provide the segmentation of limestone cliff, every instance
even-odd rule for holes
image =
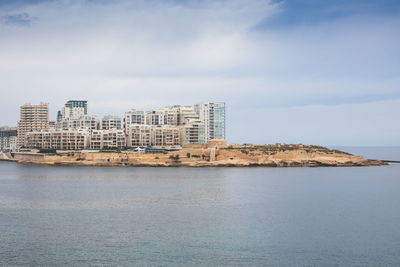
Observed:
[[[141,154],[129,152],[111,153],[91,153],[73,152],[54,154],[15,153],[15,160],[21,163],[28,163],[54,165],[83,166],[165,166],[210,167],[229,166],[236,167],[257,166],[280,167],[296,167],[307,166],[311,167],[324,166],[365,166],[384,165],[384,162],[373,160],[367,160],[360,156],[355,156],[340,151],[332,150],[316,146],[303,148],[298,147],[287,149],[268,146],[255,146],[251,147],[242,147],[218,149],[210,148],[184,149],[180,151],[171,152],[164,154]]]

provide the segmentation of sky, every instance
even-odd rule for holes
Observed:
[[[187,105],[209,101],[225,101],[227,108],[227,138],[229,143],[297,143],[333,146],[400,146],[400,0],[363,1],[359,0],[229,0],[189,0],[185,1],[169,0],[0,0],[0,125],[16,126],[19,116],[19,107],[25,103],[50,102],[51,119],[55,119],[57,111],[70,99],[88,99],[89,113],[101,117],[106,114],[123,115],[125,111],[134,108],[154,109],[176,104]]]

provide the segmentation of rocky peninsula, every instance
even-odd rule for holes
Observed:
[[[174,151],[151,153],[138,153],[131,151],[100,151],[96,152],[88,151],[58,151],[55,153],[35,153],[23,152],[15,153],[10,157],[3,154],[1,158],[5,160],[11,160],[19,163],[32,164],[38,164],[60,166],[101,166],[118,167],[122,166],[145,167],[253,167],[257,166],[264,167],[335,167],[366,166],[374,166],[385,165],[388,163],[377,160],[370,160],[341,151],[318,146],[294,145],[235,145],[219,147],[218,145],[212,146],[188,147]]]

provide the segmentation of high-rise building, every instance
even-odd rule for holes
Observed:
[[[164,113],[164,124],[167,125],[172,125],[177,126],[184,125],[188,119],[198,120],[199,116],[191,106],[187,106],[175,105],[174,106],[170,106],[166,107],[163,109]]]
[[[36,105],[26,104],[20,107],[20,121],[18,122],[17,145],[18,148],[24,146],[25,138],[26,133],[34,131],[49,130],[49,103],[41,103],[40,105]]]
[[[101,123],[101,129],[104,130],[112,130],[110,129],[121,130],[122,128],[122,122],[120,117],[112,115],[107,115],[103,117]]]
[[[202,121],[198,120],[188,120],[185,125],[179,126],[179,127],[181,131],[181,141],[182,145],[187,144],[202,144],[207,143],[206,140],[204,124]]]
[[[165,115],[165,111],[163,110],[152,110],[147,112],[146,113],[146,124],[151,125],[164,125],[165,123],[165,118],[164,120]]]
[[[163,109],[164,113],[164,125],[169,125],[174,126],[178,125],[178,121],[179,107],[181,106],[168,106]]]
[[[58,112],[57,116],[57,120],[59,121],[63,119],[72,118],[78,118],[80,117],[88,114],[87,104],[87,100],[69,100],[64,106],[61,111]]]
[[[124,122],[124,130],[126,135],[129,135],[129,130],[132,125],[145,125],[146,123],[146,113],[144,110],[140,109],[133,109],[126,112],[125,111]]]
[[[10,151],[12,152],[16,150],[17,136],[17,128],[15,127],[12,128],[8,127],[3,127],[1,128],[0,129],[0,151]]]
[[[226,139],[226,135],[225,126],[226,126],[225,119],[225,102],[207,102],[205,103],[200,103],[195,105],[195,111],[200,116],[200,120],[204,122],[206,142],[208,142],[213,139]]]
[[[58,127],[59,129],[68,130],[98,130],[100,127],[100,122],[97,116],[91,115],[82,115],[84,116],[76,117],[71,117],[63,119],[62,121],[58,123]]]

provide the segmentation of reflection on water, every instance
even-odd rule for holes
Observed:
[[[377,167],[335,168],[130,168],[50,167],[0,162],[0,265],[66,266],[85,265],[253,265],[315,266],[328,265],[400,266],[400,232],[398,228],[400,221],[400,178],[400,164]]]

